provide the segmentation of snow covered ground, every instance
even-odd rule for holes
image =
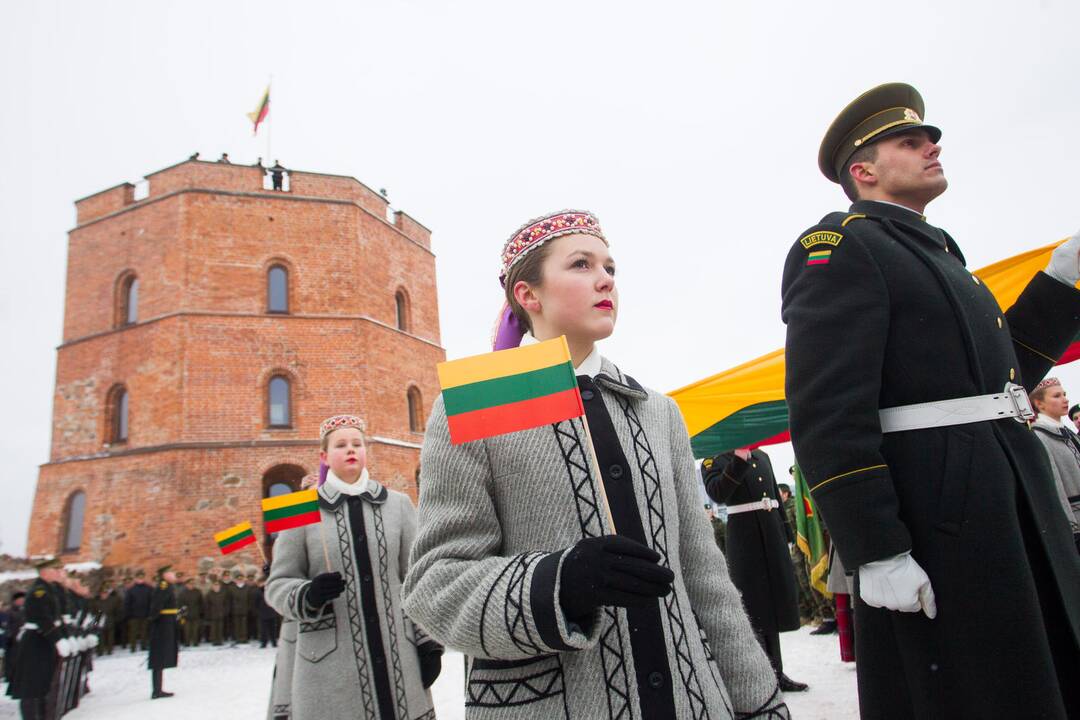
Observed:
[[[65,717],[74,720],[101,718],[109,720],[176,720],[188,718],[242,720],[265,718],[275,654],[272,648],[262,650],[253,645],[242,648],[200,648],[181,651],[180,667],[165,672],[165,689],[176,693],[176,697],[150,701],[150,674],[145,667],[145,653],[129,654],[126,650],[97,660],[90,681],[92,693],[84,698],[79,708]],[[781,635],[787,675],[811,685],[809,692],[789,695],[788,700],[793,716],[801,720],[853,720],[858,718],[854,664],[840,663],[837,636],[811,636],[807,627],[798,632]],[[463,695],[463,662],[460,653],[448,653],[444,658],[443,671],[434,688],[435,704],[439,720],[460,720],[464,718]],[[17,704],[5,696],[0,701],[0,718],[18,718]]]

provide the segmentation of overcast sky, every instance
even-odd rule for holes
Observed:
[[[442,336],[449,358],[484,351],[502,296],[496,279],[499,249],[508,234],[527,218],[566,206],[598,213],[618,262],[622,304],[618,330],[603,351],[644,384],[666,392],[782,346],[779,288],[781,264],[792,242],[826,212],[847,207],[842,192],[819,175],[815,158],[822,133],[840,108],[865,89],[888,80],[912,82],[927,100],[926,119],[944,129],[942,162],[952,187],[927,212],[930,221],[951,231],[974,268],[1070,234],[1080,226],[1078,187],[1080,100],[1077,90],[1079,5],[1074,2],[669,2],[308,2],[34,2],[4,3],[0,16],[0,240],[3,255],[0,450],[3,458],[0,551],[23,552],[38,464],[48,460],[56,346],[61,339],[67,235],[75,222],[72,200],[178,162],[195,151],[247,163],[268,154],[264,135],[253,141],[248,119],[272,74],[272,157],[295,169],[344,174],[389,191],[392,203],[434,230]],[[1067,367],[1058,373],[1080,397],[1080,369]],[[790,464],[790,447],[773,452],[777,470]]]

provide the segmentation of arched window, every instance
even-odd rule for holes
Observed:
[[[419,389],[415,387],[410,387],[407,394],[409,425],[411,432],[423,432],[423,411],[421,397]]]
[[[403,290],[398,290],[395,296],[396,322],[396,326],[399,330],[408,331],[408,302],[406,294]]]
[[[62,552],[74,552],[80,549],[83,528],[86,498],[84,492],[76,491],[67,499],[64,523],[64,532]]]
[[[269,313],[288,313],[288,271],[283,265],[274,265],[267,272],[267,307]]]
[[[129,393],[123,385],[116,385],[110,392],[107,402],[109,429],[109,443],[122,443],[128,441],[129,429]]]
[[[276,375],[269,380],[268,387],[268,418],[270,427],[291,427],[290,391],[290,381],[284,376]]]
[[[300,484],[305,474],[305,470],[301,466],[290,464],[279,464],[266,471],[263,477],[263,498],[275,497],[294,492],[300,489]],[[273,535],[267,535],[267,549],[269,550],[277,533]]]
[[[116,327],[122,327],[136,323],[138,319],[138,298],[139,284],[137,276],[129,271],[121,276],[117,288],[115,322]]]

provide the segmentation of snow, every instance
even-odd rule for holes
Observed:
[[[145,668],[146,654],[121,651],[95,660],[95,668],[89,679],[92,693],[82,699],[80,707],[64,717],[72,719],[103,718],[110,720],[180,720],[194,717],[210,720],[218,718],[265,718],[276,650],[252,645],[241,647],[181,649],[180,667],[164,672],[164,688],[177,694],[172,698],[150,701],[150,672]],[[781,635],[786,673],[792,678],[810,684],[810,691],[786,696],[794,718],[801,720],[858,720],[854,664],[840,662],[837,635],[811,636],[808,628]],[[449,652],[444,656],[443,670],[432,691],[439,720],[463,720],[464,663],[460,653]],[[17,704],[6,696],[0,698],[0,718],[18,718]]]

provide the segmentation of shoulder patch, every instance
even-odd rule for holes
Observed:
[[[47,592],[43,589],[39,589],[34,591],[33,595],[35,596],[33,597],[39,598],[43,597],[46,593]]]
[[[712,458],[707,458],[702,461],[702,467],[707,470],[712,468],[713,462]]]
[[[806,249],[819,245],[838,246],[843,236],[839,233],[830,231],[815,231],[801,238],[799,242]]]

